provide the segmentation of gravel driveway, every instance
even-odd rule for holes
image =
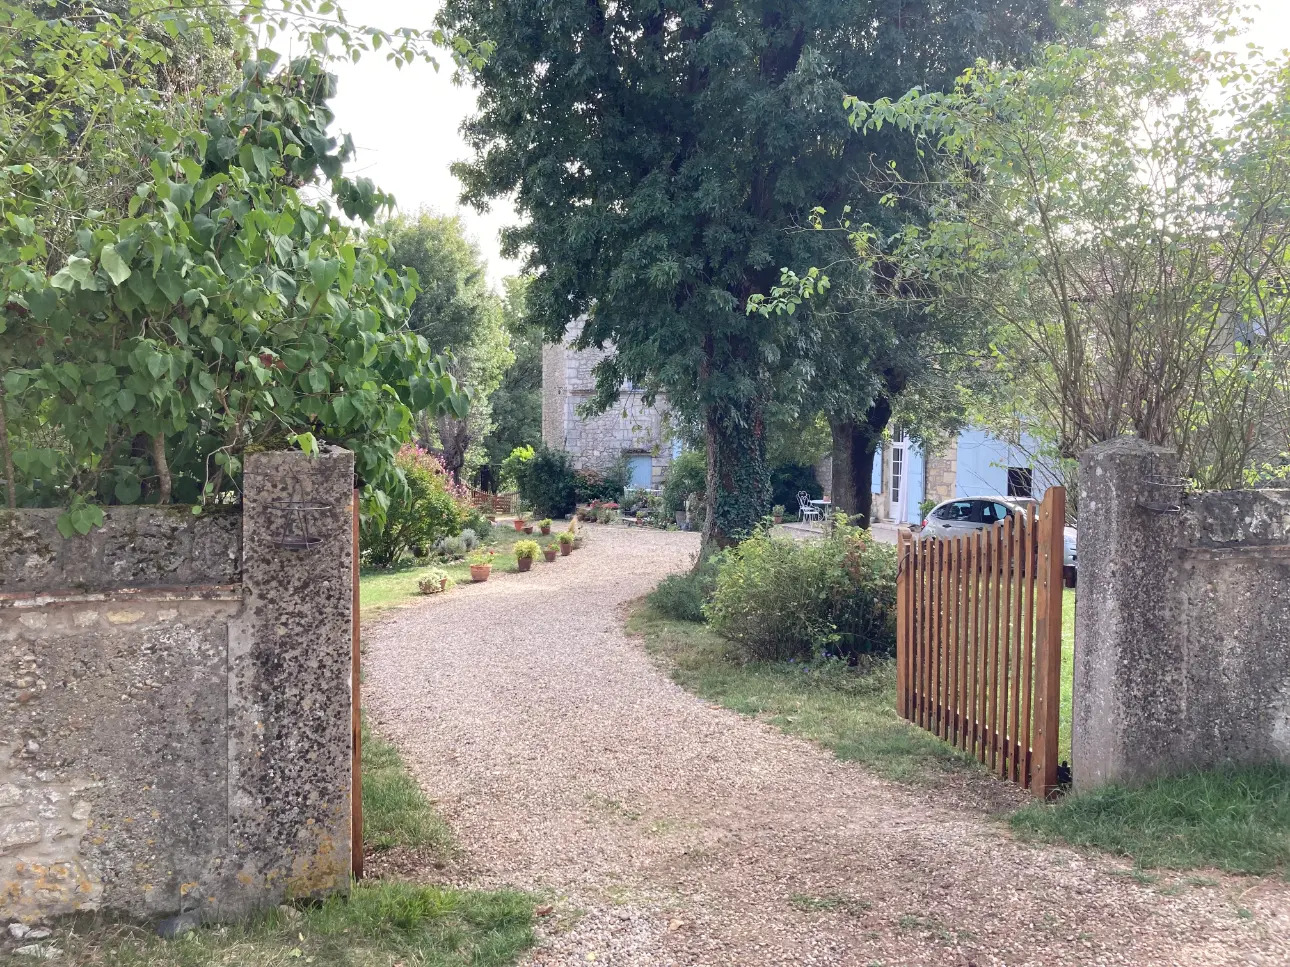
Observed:
[[[938,805],[927,794],[883,781],[770,727],[710,705],[673,684],[622,629],[624,605],[648,591],[663,575],[686,567],[697,548],[694,535],[596,526],[581,551],[523,575],[504,575],[397,612],[367,630],[366,703],[379,731],[398,744],[415,774],[458,832],[464,856],[446,876],[470,886],[513,885],[547,894],[554,905],[531,963],[625,965],[1101,965],[1290,964],[1290,886],[1273,880],[1172,876],[1141,884],[1110,859],[1014,842],[999,823],[977,812]]]

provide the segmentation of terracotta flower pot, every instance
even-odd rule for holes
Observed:
[[[533,562],[533,558],[519,558],[517,561],[517,567],[520,572],[525,572],[530,570]]]
[[[548,526],[542,526],[540,529],[542,535],[549,535],[552,527]]]
[[[573,545],[568,543],[561,543],[559,550],[561,556],[567,556],[572,552]]]
[[[558,554],[554,547],[544,549],[543,553],[547,562],[553,562]]]
[[[483,582],[489,579],[491,571],[491,565],[470,565],[470,572],[472,581],[477,582]]]
[[[783,515],[774,515],[773,520],[776,525],[783,524]]]
[[[520,518],[516,518],[513,523],[515,531],[518,532],[522,531],[524,528],[524,521]]]
[[[523,528],[523,532],[526,534],[532,534],[534,529],[533,525],[525,525]]]

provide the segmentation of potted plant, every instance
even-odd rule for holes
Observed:
[[[559,552],[562,556],[568,556],[571,552],[574,546],[575,540],[575,536],[572,532],[566,531],[558,534]]]
[[[426,595],[440,593],[446,590],[448,575],[442,569],[434,568],[429,571],[427,575],[418,581],[418,588],[421,594]]]
[[[471,577],[473,582],[485,582],[489,577],[495,552],[491,550],[475,552],[469,559]]]
[[[784,519],[785,509],[784,505],[775,505],[772,510],[773,520],[776,525],[782,524]]]
[[[542,535],[549,535],[552,527],[552,520],[549,518],[545,518],[539,522],[540,531]]]
[[[523,513],[518,513],[513,521],[515,532],[521,532],[525,526],[525,519],[526,515]]]
[[[523,533],[531,535],[534,531],[534,525],[530,523],[526,523],[523,528]]]
[[[543,555],[548,563],[554,562],[558,552],[558,549],[555,543],[545,545],[542,549]]]
[[[535,541],[529,540],[516,541],[513,548],[517,562],[518,570],[522,572],[530,570],[534,559],[539,551],[539,546]]]

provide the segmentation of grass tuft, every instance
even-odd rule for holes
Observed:
[[[1011,825],[1023,838],[1065,842],[1075,846],[1094,847],[1133,858],[1140,867],[1168,869],[1215,868],[1231,873],[1290,875],[1290,767],[1272,766],[1233,768],[1159,779],[1138,788],[1112,784],[1081,795],[1071,795],[1052,805],[1034,804],[1012,814]]]
[[[399,846],[415,848],[429,847],[440,852],[449,852],[453,847],[452,831],[438,814],[406,768],[396,747],[371,731],[364,721],[362,788],[365,845],[371,850],[382,851]]]

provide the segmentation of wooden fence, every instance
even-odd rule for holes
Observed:
[[[1033,505],[991,528],[949,538],[921,538],[903,531],[899,537],[898,622],[898,710],[902,716],[977,758],[994,772],[1046,797],[1057,785],[1061,663],[1063,532],[1065,521],[1065,490],[1048,489],[1036,519]]]

